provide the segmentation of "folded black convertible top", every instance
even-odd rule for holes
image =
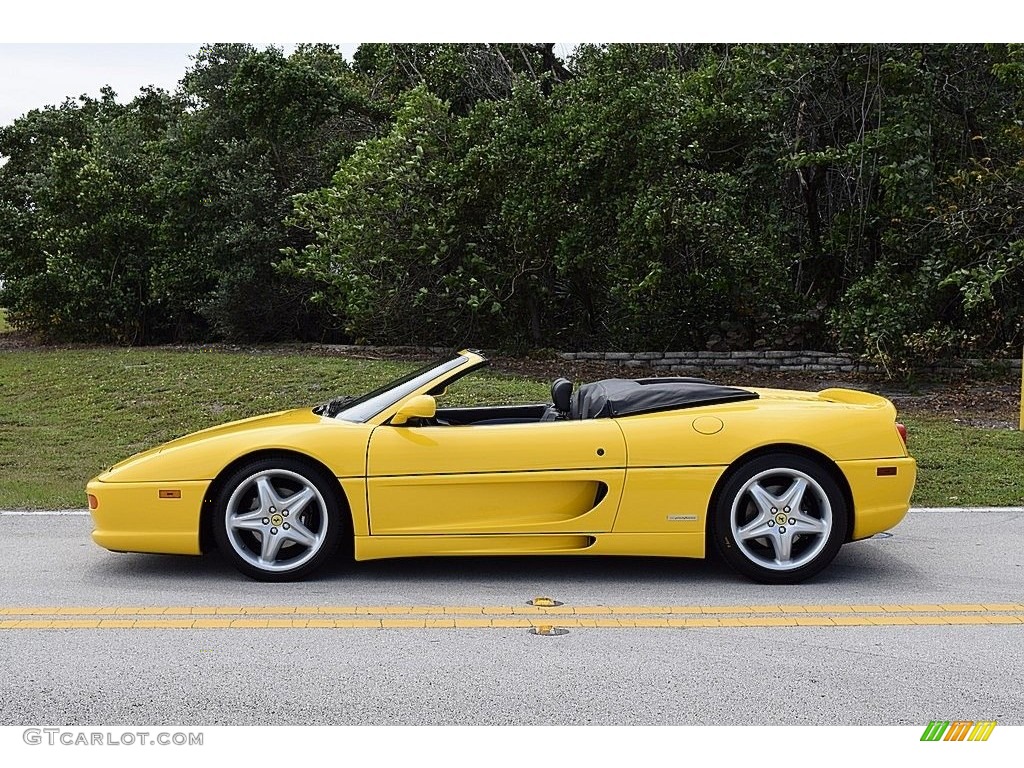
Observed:
[[[703,379],[670,378],[634,379],[608,379],[582,385],[572,399],[571,418],[583,419],[616,417],[754,399],[758,397],[756,393],[740,388],[717,385]]]

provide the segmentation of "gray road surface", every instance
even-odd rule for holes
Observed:
[[[522,627],[241,629],[127,628],[0,628],[0,724],[684,724],[924,724],[933,719],[996,719],[1002,724],[1024,724],[1024,623],[984,624],[861,626],[574,627],[563,637],[538,637]],[[976,613],[946,607],[949,616],[1013,617],[1024,613],[1024,513],[914,510],[892,536],[848,545],[824,575],[797,587],[768,587],[745,581],[718,563],[637,558],[439,558],[339,565],[306,583],[267,585],[242,578],[216,555],[199,558],[112,554],[90,543],[88,516],[0,516],[0,609],[3,620],[60,619],[59,607],[99,607],[136,609],[133,619],[145,608],[235,606],[233,618],[246,606],[323,606],[388,607],[463,606],[468,617],[490,606],[520,606],[535,595],[549,595],[571,606],[636,607],[694,607],[777,606],[834,616],[853,605],[920,606],[906,616],[944,615],[926,605],[972,604]],[[46,605],[45,617],[17,613]]]

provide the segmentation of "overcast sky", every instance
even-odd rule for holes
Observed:
[[[713,3],[666,3],[662,0],[631,0],[627,5],[609,0],[588,0],[585,13],[575,3],[553,4],[548,0],[522,0],[514,8],[471,0],[397,0],[360,6],[316,0],[289,0],[286,6],[253,4],[240,15],[235,4],[195,0],[177,0],[173,9],[159,4],[141,5],[135,0],[41,0],[5,4],[0,31],[0,47],[0,126],[34,108],[63,102],[66,97],[96,96],[104,83],[112,86],[123,102],[131,99],[145,84],[173,90],[200,44],[157,42],[36,44],[33,40],[169,40],[198,38],[204,41],[277,39],[314,40],[337,36],[355,40],[460,41],[549,39],[636,42],[672,39],[696,41],[904,41],[978,41],[992,38],[1019,39],[1024,32],[1024,5],[996,0],[972,0],[967,14],[961,0],[930,0],[926,14],[917,3],[894,3],[890,0],[860,0],[856,12],[835,16],[812,0],[730,0]],[[560,44],[559,54],[566,55],[574,44]],[[348,57],[356,45],[341,44]]]
[[[98,97],[101,86],[110,84],[122,102],[131,100],[143,86],[152,85],[172,91],[191,64],[190,57],[196,53],[200,44],[97,44],[0,44],[0,125],[8,124],[31,109],[49,105],[59,105],[67,97],[75,98],[83,94]],[[355,44],[341,44],[343,52],[350,58]],[[288,52],[295,47],[291,44],[277,44]]]
[[[100,88],[106,84],[111,85],[122,100],[128,101],[143,86],[152,84],[172,91],[189,65],[189,56],[196,52],[199,44],[0,44],[0,125],[6,125],[32,108],[61,104],[67,96],[74,98],[82,94],[98,96]]]
[[[0,125],[6,125],[33,108],[62,104],[66,97],[76,98],[84,93],[97,98],[103,85],[110,85],[118,95],[119,102],[129,102],[143,86],[152,85],[172,92],[184,74],[201,44],[134,44],[130,43],[116,44],[0,44]],[[576,43],[557,43],[556,52],[563,57],[568,57]],[[350,60],[358,43],[337,43],[344,54]],[[295,43],[272,43],[288,53],[294,50]],[[271,43],[256,43],[261,48]]]

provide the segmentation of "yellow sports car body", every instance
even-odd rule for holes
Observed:
[[[553,384],[551,404],[438,408],[435,400],[458,379],[487,364],[480,352],[464,350],[360,397],[243,420],[195,433],[132,457],[91,480],[87,489],[96,543],[112,551],[199,554],[215,546],[246,575],[266,581],[301,578],[343,549],[358,560],[429,555],[576,554],[701,557],[714,545],[735,569],[763,583],[793,583],[816,574],[832,560],[843,543],[872,536],[897,524],[907,513],[917,471],[893,405],[882,397],[842,388],[813,392],[727,387],[692,378],[609,379],[579,386],[561,378]]]

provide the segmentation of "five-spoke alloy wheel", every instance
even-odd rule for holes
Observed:
[[[284,581],[298,579],[315,569],[336,551],[341,535],[338,495],[331,482],[312,467],[291,458],[262,459],[239,469],[222,486],[215,504],[213,532],[219,548],[240,571],[256,579],[266,581]]]
[[[716,543],[725,560],[737,570],[760,582],[780,584],[796,583],[814,575],[824,568],[837,554],[845,538],[848,518],[847,502],[833,477],[817,463],[802,456],[781,453],[759,457],[743,465],[727,480],[717,498],[714,525]]]

